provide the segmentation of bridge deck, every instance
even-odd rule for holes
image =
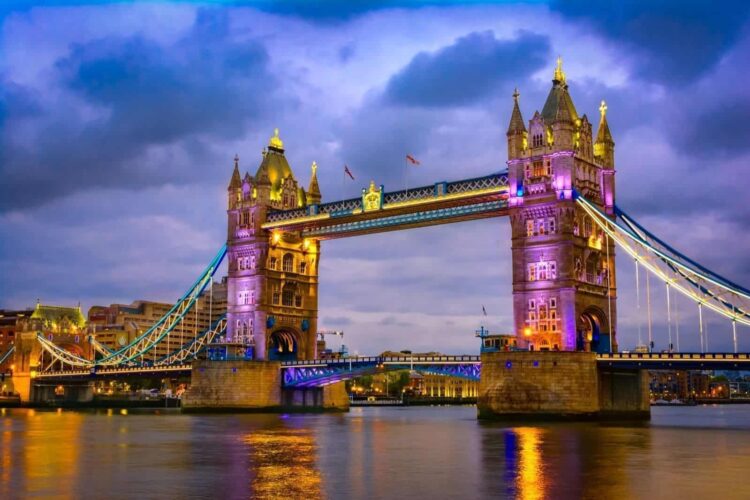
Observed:
[[[303,236],[319,239],[341,238],[366,233],[381,232],[482,218],[502,216],[507,214],[508,182],[507,174],[503,172],[489,176],[452,182],[439,182],[432,185],[394,192],[382,193],[377,208],[365,207],[363,197],[333,202],[291,210],[280,210],[269,212],[267,222],[261,226],[268,230],[276,229],[302,231]]]

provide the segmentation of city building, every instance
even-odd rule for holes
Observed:
[[[128,305],[120,304],[112,304],[108,306],[92,306],[88,311],[89,330],[100,343],[113,350],[121,348],[128,344],[151,327],[170,310],[175,304],[141,300],[137,300]],[[221,282],[215,282],[204,291],[193,308],[189,311],[164,342],[160,342],[149,354],[155,359],[166,355],[194,338],[198,334],[204,331],[222,315],[226,313],[227,282],[225,277]]]
[[[421,395],[425,397],[458,398],[476,398],[478,393],[479,383],[480,382],[463,378],[443,375],[437,375],[423,372],[421,386]]]
[[[10,371],[13,360],[12,354],[6,357],[6,353],[14,347],[18,320],[25,317],[30,317],[34,311],[33,309],[26,309],[24,310],[0,310],[0,360],[4,360],[0,364],[0,373],[5,373]]]

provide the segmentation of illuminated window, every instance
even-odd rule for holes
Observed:
[[[529,321],[536,321],[536,313],[532,311],[531,310],[528,314]]]
[[[531,177],[531,169],[530,164],[527,163],[525,166],[525,178],[528,179]]]
[[[550,160],[548,160],[546,161],[545,170],[545,174],[548,176],[550,176],[552,172],[551,168],[551,164]]]
[[[546,233],[545,219],[538,219],[537,222],[537,230],[538,234],[543,235]]]
[[[244,259],[240,257],[240,258],[237,259],[237,266],[238,270],[243,270],[244,268]]]
[[[536,265],[537,272],[537,280],[547,280],[547,273],[548,267],[546,262],[541,262]]]
[[[548,220],[548,225],[549,233],[555,233],[556,231],[556,220],[554,217],[550,217]]]
[[[556,261],[550,261],[548,264],[549,275],[549,279],[555,279],[557,278],[556,267]]]
[[[251,255],[250,258],[250,269],[253,270],[256,268],[256,260],[255,255]]]
[[[536,279],[536,264],[532,263],[528,265],[528,281],[535,281]]]
[[[534,234],[534,222],[531,218],[526,221],[526,233],[527,237],[533,236]]]
[[[253,333],[253,320],[251,317],[248,321],[248,335],[252,335]]]
[[[283,258],[283,271],[286,272],[293,272],[294,268],[294,260],[292,255],[290,254],[285,254]]]
[[[251,304],[255,304],[255,295],[254,290],[250,290],[248,295],[249,295],[248,299],[248,303]]]
[[[247,211],[242,211],[241,213],[241,217],[240,224],[243,226],[247,226],[249,223],[249,212]]]
[[[542,161],[537,161],[533,162],[533,177],[540,177],[546,175],[546,171],[545,169]]]
[[[557,311],[555,310],[550,310],[549,315],[549,316],[551,320],[556,320],[557,318]]]

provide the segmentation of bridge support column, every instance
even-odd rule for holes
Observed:
[[[579,420],[609,418],[648,419],[650,414],[647,377],[645,373],[601,370],[597,367],[595,354],[582,352],[500,352],[482,354],[482,368],[478,401],[478,418],[483,419],[564,419]]]
[[[222,361],[198,360],[193,363],[190,388],[182,397],[182,409],[186,412],[233,412],[237,411],[260,412],[301,411],[348,411],[348,401],[343,383],[339,383],[320,388],[292,389],[282,389],[281,363],[273,361]]]

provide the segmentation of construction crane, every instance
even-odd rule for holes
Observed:
[[[340,337],[343,339],[344,333],[343,331],[333,330],[321,330],[317,332],[318,342],[323,342],[323,345],[325,345],[325,335],[332,335]],[[342,344],[338,352],[338,357],[344,357],[348,356],[348,350],[346,346],[342,342]],[[326,349],[325,353],[329,356],[333,354],[330,350]]]

